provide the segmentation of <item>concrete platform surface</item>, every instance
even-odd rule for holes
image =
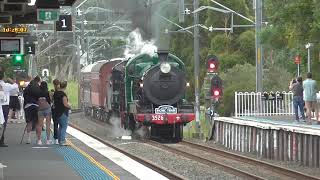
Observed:
[[[25,126],[25,123],[19,123],[17,124],[8,124],[5,141],[9,147],[0,147],[0,163],[8,167],[3,167],[4,180],[44,180],[42,179],[50,180],[55,180],[104,179],[108,180],[115,179],[121,179],[136,180],[137,178],[133,175],[108,159],[108,158],[100,154],[95,150],[83,143],[76,137],[67,134],[67,140],[70,146],[48,145],[36,145],[35,132],[32,132],[32,144],[26,144],[26,136],[22,144],[20,143]],[[45,133],[43,130],[43,143],[45,139]],[[0,170],[0,180],[1,180],[1,172]]]
[[[4,175],[4,179],[9,180],[17,180],[21,179],[26,180],[44,180],[42,179],[51,180],[64,179],[73,180],[77,180],[82,179],[72,168],[65,163],[63,156],[59,155],[56,150],[57,145],[43,146],[38,146],[34,144],[19,144],[26,124],[8,124],[6,132],[5,141],[10,147],[0,147],[0,161],[3,165],[8,166],[3,169]]]

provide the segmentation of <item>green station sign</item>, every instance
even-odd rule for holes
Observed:
[[[59,18],[59,12],[58,10],[60,9],[38,9],[37,12],[37,20],[40,21],[57,21]]]

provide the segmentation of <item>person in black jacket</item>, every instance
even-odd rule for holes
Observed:
[[[27,125],[27,144],[31,144],[31,140],[30,133],[33,127],[37,124],[38,118],[38,100],[40,96],[41,90],[39,85],[41,81],[40,77],[38,76],[36,76],[28,85],[24,90],[23,94],[24,100],[24,105],[25,117]]]
[[[52,114],[52,118],[54,127],[53,130],[54,143],[57,144],[59,144],[58,137],[58,117],[56,117],[54,102],[54,101],[53,97],[56,92],[59,91],[60,87],[60,81],[58,79],[54,79],[53,81],[54,89],[51,90],[50,96],[52,103],[51,102],[52,108],[51,106]]]
[[[46,144],[50,144],[52,143],[50,139],[50,134],[51,116],[52,115],[51,108],[51,100],[49,96],[48,86],[46,82],[44,81],[42,81],[40,85],[41,93],[40,91],[40,96],[38,100],[38,121],[36,129],[37,137],[37,143],[38,145],[42,145],[41,136],[42,126],[43,128],[44,119],[46,119],[46,129],[47,139]]]
[[[69,110],[71,109],[70,103],[68,102],[68,98],[65,92],[67,86],[67,82],[65,81],[60,83],[60,89],[54,93],[53,100],[54,98],[54,103],[56,116],[58,120],[59,125],[58,136],[59,144],[63,146],[66,145],[66,139],[65,139],[68,123],[69,117],[68,119],[69,114]]]

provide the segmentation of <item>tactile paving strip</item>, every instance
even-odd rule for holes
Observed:
[[[56,148],[56,149],[59,154],[62,155],[66,163],[75,170],[77,174],[83,178],[85,180],[118,180],[120,179],[116,176],[110,171],[97,162],[95,160],[80,149],[74,145],[68,139],[67,142],[70,146],[66,146],[52,145],[57,147]],[[42,142],[46,142],[46,134],[43,130],[41,136]]]
[[[114,178],[107,174],[103,171],[81,154],[77,151],[71,147],[67,146],[59,146],[56,148],[59,154],[61,154],[64,158],[67,164],[71,167],[85,180],[113,180]]]

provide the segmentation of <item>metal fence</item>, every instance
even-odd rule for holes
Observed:
[[[271,93],[265,92],[264,93],[258,92],[235,92],[235,117],[244,116],[263,116],[286,115],[294,115],[293,100],[293,92],[269,92]]]

